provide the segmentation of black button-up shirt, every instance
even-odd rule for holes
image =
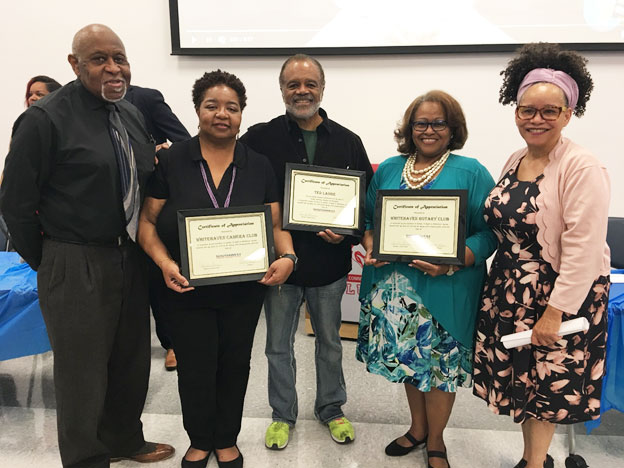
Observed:
[[[299,259],[297,271],[292,274],[286,282],[303,286],[320,286],[329,284],[346,275],[351,269],[351,245],[359,240],[349,237],[339,244],[329,244],[312,232],[291,231],[295,251]],[[308,158],[301,130],[294,120],[285,114],[270,121],[252,126],[240,139],[257,151],[267,156],[271,162],[278,180],[280,199],[283,203],[285,173],[285,164],[289,162],[303,164],[309,164]],[[365,171],[368,185],[374,173],[361,140],[356,134],[328,118],[324,110],[320,108],[320,114],[324,121],[317,127],[317,143],[314,161],[314,165]]]
[[[180,263],[180,248],[178,230],[177,211],[185,209],[215,208],[208,193],[201,173],[200,164],[204,165],[208,181],[218,203],[219,207],[223,207],[230,188],[234,166],[237,170],[230,201],[230,207],[256,205],[277,202],[278,198],[275,178],[272,167],[266,157],[238,142],[235,148],[234,159],[223,175],[218,188],[214,184],[209,168],[202,156],[198,136],[189,140],[176,143],[169,148],[158,152],[159,163],[148,185],[147,195],[154,198],[166,200],[157,220],[156,228],[160,238],[174,260]]]
[[[233,161],[223,175],[218,188],[214,184],[209,168],[202,156],[198,136],[189,140],[176,143],[169,148],[158,152],[159,162],[148,185],[147,195],[154,198],[167,199],[158,217],[156,226],[159,237],[175,261],[180,263],[180,248],[177,215],[178,210],[186,209],[215,208],[207,191],[199,165],[203,163],[208,181],[219,206],[223,207],[232,182],[233,168],[237,167],[229,207],[257,205],[278,202],[278,197],[275,176],[267,158],[241,143],[236,144]],[[181,294],[166,288],[165,299],[171,307],[204,307],[208,304],[213,307],[236,307],[243,297],[248,301],[257,294],[263,297],[265,286],[253,282],[230,283],[197,287],[192,291]]]
[[[24,112],[14,124],[10,149],[6,161],[0,199],[1,209],[16,249],[35,271],[41,262],[42,235],[69,242],[88,244],[109,244],[125,232],[125,218],[123,210],[118,164],[109,131],[108,111],[104,107],[106,103],[83,87],[80,81],[76,80],[36,103]],[[116,103],[121,119],[129,134],[137,166],[140,186],[143,187],[154,166],[154,145],[150,143],[141,115],[135,107],[123,100]]]

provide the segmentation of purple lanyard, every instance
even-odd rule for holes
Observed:
[[[203,161],[200,161],[200,167],[204,183],[207,191],[210,197],[215,208],[219,208],[219,206],[215,196],[209,184],[207,177],[206,170],[205,172]],[[225,208],[229,207],[230,201],[231,196],[236,175],[236,166],[233,167],[231,183],[230,185],[228,194],[223,207]]]

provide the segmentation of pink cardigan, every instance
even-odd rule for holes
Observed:
[[[610,182],[605,166],[585,149],[563,136],[549,154],[549,162],[544,170],[544,177],[540,183],[540,193],[536,201],[538,208],[536,219],[538,230],[537,240],[542,248],[542,256],[559,274],[549,300],[549,305],[568,313],[575,315],[583,303],[593,282],[600,276],[610,274],[610,250],[606,243],[607,224],[610,195]],[[521,158],[527,154],[528,148],[513,153],[503,169],[501,176],[517,165]]]

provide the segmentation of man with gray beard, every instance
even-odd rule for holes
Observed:
[[[295,382],[296,367],[294,353],[294,341],[301,304],[305,299],[316,338],[315,358],[317,382],[315,417],[328,426],[332,440],[342,444],[353,441],[355,436],[352,425],[344,416],[342,407],[346,402],[346,390],[342,367],[342,349],[339,332],[341,321],[341,300],[346,287],[347,275],[351,269],[351,247],[360,240],[336,234],[329,229],[319,232],[291,231],[294,248],[298,258],[294,256],[295,270],[283,286],[269,288],[264,304],[267,323],[266,354],[269,366],[268,390],[273,422],[265,433],[265,445],[271,449],[284,449],[288,443],[290,428],[294,428],[298,412]],[[255,150],[267,156],[272,164],[278,180],[280,193],[284,193],[285,166],[287,162],[365,171],[369,183],[373,172],[361,139],[354,133],[328,118],[326,113],[320,106],[325,85],[325,77],[321,64],[313,58],[303,54],[296,54],[285,61],[280,72],[279,83],[287,113],[268,122],[252,126],[241,140]]]
[[[111,459],[128,459],[140,462],[158,461],[173,456],[172,446],[144,441],[140,418],[147,393],[150,359],[150,340],[146,272],[135,238],[143,187],[154,167],[154,146],[150,142],[139,111],[123,99],[130,80],[130,68],[122,41],[112,30],[102,25],[89,25],[76,33],[68,60],[78,78],[48,97],[35,103],[20,116],[14,125],[0,196],[0,205],[17,251],[38,274],[38,289],[41,308],[54,354],[54,373],[59,447],[63,467],[109,467]]]

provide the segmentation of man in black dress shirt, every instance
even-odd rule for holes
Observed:
[[[1,192],[0,204],[17,250],[33,269],[38,270],[38,287],[40,303],[54,354],[54,372],[59,446],[63,467],[109,467],[111,459],[126,458],[141,462],[157,461],[172,456],[173,447],[144,441],[140,418],[148,386],[150,355],[149,317],[145,266],[135,241],[134,215],[140,201],[126,204],[129,191],[121,188],[134,187],[135,201],[154,167],[154,147],[147,134],[138,110],[123,100],[130,77],[130,69],[122,42],[112,30],[102,25],[89,25],[76,33],[68,60],[78,78],[45,99],[34,104],[19,117],[14,126]],[[117,151],[120,142],[131,146],[131,151]]]
[[[306,301],[316,339],[316,366],[317,384],[315,415],[320,421],[328,425],[331,436],[338,444],[354,441],[354,429],[341,410],[346,400],[346,390],[342,367],[342,350],[339,333],[341,322],[341,301],[346,285],[347,275],[351,269],[351,247],[360,240],[333,233],[329,228],[318,233],[291,231],[295,251],[299,258],[296,269],[283,286],[270,288],[264,303],[267,322],[266,354],[269,366],[269,401],[273,410],[273,422],[266,431],[265,443],[268,448],[281,449],[288,444],[290,428],[295,425],[298,411],[295,384],[294,334],[296,330],[302,300]],[[285,163],[291,162],[365,171],[369,182],[373,172],[360,138],[354,133],[328,118],[326,113],[320,106],[325,84],[324,73],[319,61],[300,53],[286,60],[280,73],[279,82],[287,113],[268,122],[252,126],[240,140],[270,159],[279,183],[280,195],[284,194]]]

